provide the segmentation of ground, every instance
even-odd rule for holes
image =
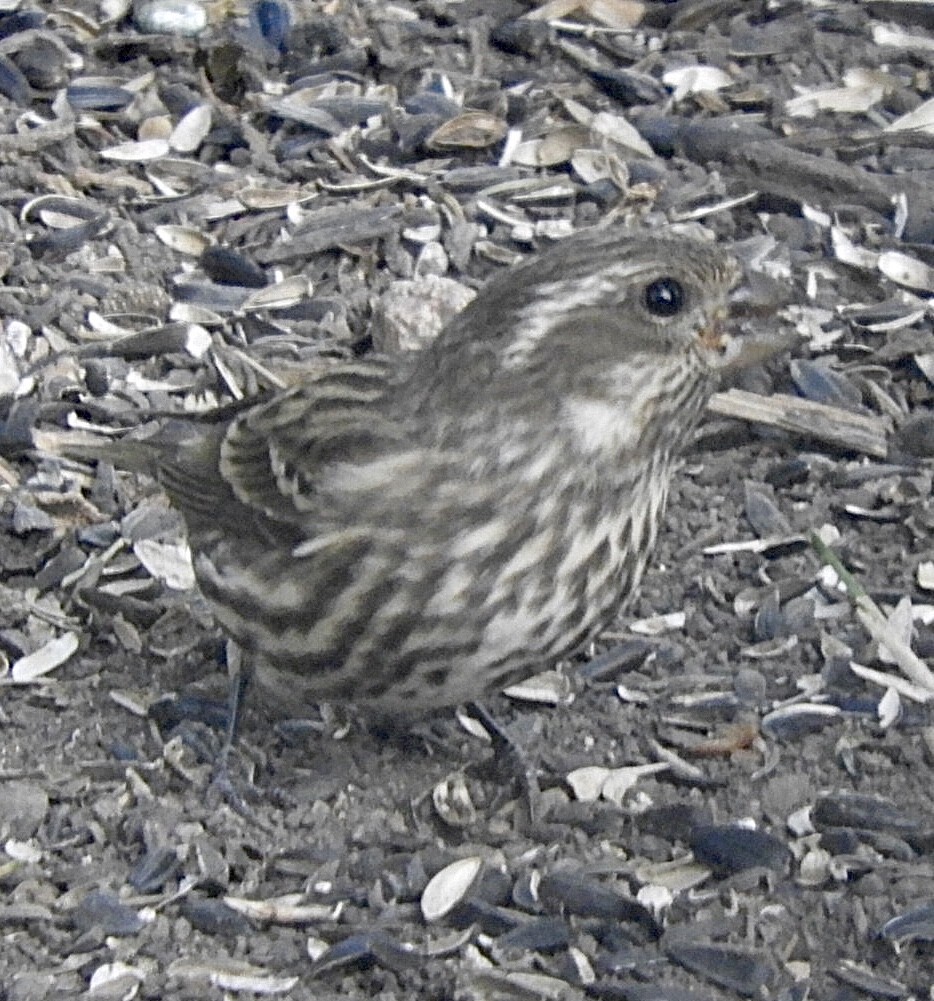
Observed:
[[[0,988],[9,1000],[72,995],[202,998],[269,992],[292,998],[931,998],[934,979],[934,813],[930,692],[907,681],[822,562],[810,534],[817,531],[887,617],[908,607],[914,627],[899,626],[923,665],[934,658],[931,605],[934,336],[931,325],[930,137],[924,129],[934,47],[930,7],[920,3],[620,3],[530,17],[524,3],[303,3],[212,6],[207,27],[189,38],[154,29],[145,12],[37,4],[1,19],[2,55],[0,366],[0,647],[11,668],[0,694],[0,935]],[[293,380],[322,359],[399,346],[398,316],[411,314],[412,280],[438,274],[459,284],[415,288],[419,332],[442,315],[446,301],[561,233],[602,220],[645,228],[696,220],[789,292],[790,306],[767,320],[791,345],[739,387],[773,401],[767,418],[751,424],[714,407],[679,467],[658,549],[638,595],[591,648],[558,667],[557,704],[494,695],[486,705],[522,759],[472,732],[452,713],[397,733],[374,732],[358,712],[304,706],[301,720],[283,720],[259,698],[249,699],[230,772],[248,807],[239,814],[212,784],[224,717],[224,642],[198,593],[169,585],[143,542],[178,543],[181,523],[150,480],[49,456],[29,436],[131,426],[158,412],[196,408]],[[791,423],[795,397],[833,408]],[[33,652],[50,660],[49,674],[22,680]],[[246,285],[296,279],[263,301]]]

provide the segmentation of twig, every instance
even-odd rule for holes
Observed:
[[[809,542],[822,562],[832,568],[838,575],[856,609],[857,616],[872,638],[885,646],[904,674],[916,684],[931,692],[934,698],[934,674],[927,666],[892,629],[883,612],[844,565],[837,554],[812,531],[809,535]]]
[[[774,394],[768,397],[737,389],[731,389],[714,395],[708,405],[708,410],[718,415],[743,419],[777,427],[804,436],[820,440],[840,448],[861,452],[877,458],[884,458],[888,452],[886,437],[887,423],[879,417],[853,413],[842,408],[827,405],[784,394]]]

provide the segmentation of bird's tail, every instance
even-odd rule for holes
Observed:
[[[159,446],[146,440],[127,437],[111,437],[78,430],[61,430],[33,429],[31,436],[32,449],[42,456],[89,463],[108,462],[116,467],[130,472],[143,473],[156,478],[158,470]]]

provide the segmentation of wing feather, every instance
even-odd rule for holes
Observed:
[[[350,461],[365,467],[370,458],[382,455],[405,439],[405,429],[380,406],[390,387],[388,365],[380,360],[366,360],[333,367],[270,402],[248,410],[232,422],[221,439],[215,466],[227,488],[238,503],[272,521],[304,526],[318,512],[324,520],[334,514],[322,509],[318,484],[328,467]]]

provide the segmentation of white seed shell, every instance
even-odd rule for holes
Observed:
[[[421,910],[426,921],[431,922],[441,919],[462,901],[474,883],[482,868],[483,859],[477,856],[470,856],[454,862],[442,869],[431,878],[423,891],[421,899]]]

